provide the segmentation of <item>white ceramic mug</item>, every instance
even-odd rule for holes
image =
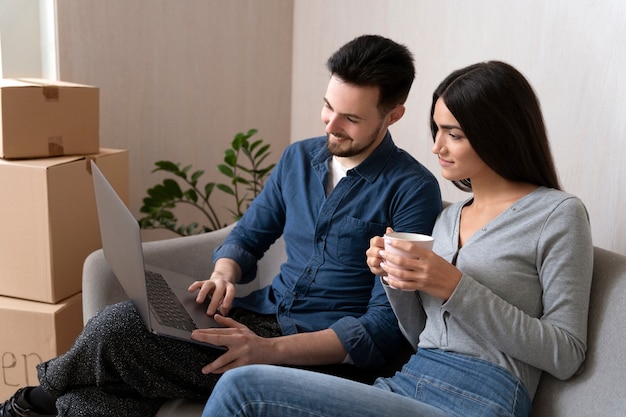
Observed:
[[[408,241],[428,249],[432,249],[434,240],[432,236],[417,233],[399,232],[394,232],[392,233],[388,233],[383,236],[384,242],[384,248],[386,252],[396,254],[405,257],[415,258],[414,256],[408,252],[399,249],[388,244],[390,241],[395,240]],[[385,260],[386,264],[396,267],[398,266],[389,261]],[[400,279],[390,274],[389,278],[398,280]],[[390,283],[391,288],[394,288]]]

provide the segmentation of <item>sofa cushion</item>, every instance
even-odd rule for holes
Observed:
[[[587,358],[580,373],[567,381],[561,381],[547,374],[543,374],[533,405],[532,417],[568,417],[611,416],[624,415],[626,408],[626,397],[623,392],[626,381],[626,360],[624,360],[626,333],[626,257],[600,248],[594,248],[594,268],[590,304]]]

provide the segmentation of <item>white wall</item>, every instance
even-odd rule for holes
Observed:
[[[288,0],[241,1],[203,0],[110,0],[103,1],[57,0],[60,79],[100,86],[100,137],[102,146],[128,149],[130,153],[130,209],[139,217],[139,208],[148,188],[161,181],[162,175],[151,173],[157,160],[167,159],[207,171],[201,180],[224,182],[228,179],[217,172],[216,165],[222,162],[224,151],[236,134],[256,127],[260,132],[254,137],[272,144],[270,160],[276,161],[289,141],[291,82],[292,3]],[[222,209],[222,222],[232,222],[232,217]],[[229,200],[220,191],[213,195]],[[227,205],[216,201],[217,208]]]
[[[0,74],[7,78],[18,76],[40,77],[42,73],[41,46],[40,39],[39,0],[0,0],[0,31],[1,67]]]
[[[362,33],[379,33],[406,44],[415,54],[418,73],[407,107],[407,115],[391,129],[396,141],[437,174],[440,170],[432,153],[427,120],[432,89],[452,70],[481,60],[496,59],[508,61],[526,74],[541,99],[559,173],[565,189],[581,197],[589,209],[595,244],[626,254],[626,226],[622,216],[626,205],[626,64],[626,3],[621,0],[477,0],[469,1],[447,0],[241,0],[233,3],[216,0],[110,0],[104,1],[58,0],[60,78],[101,86],[101,138],[103,145],[131,149],[131,207],[136,213],[146,188],[157,181],[150,171],[155,160],[165,158],[184,161],[211,170],[234,132],[257,126],[265,139],[274,142],[275,158],[287,142],[324,133],[319,116],[328,75],[323,62],[343,43]],[[53,0],[0,0],[0,32],[6,45],[5,28],[16,25],[22,16],[15,8]],[[465,196],[440,177],[445,199],[456,200]],[[16,16],[6,20],[7,11]]]
[[[323,132],[319,116],[328,76],[323,64],[329,55],[345,42],[363,33],[378,33],[407,45],[415,55],[418,74],[408,102],[406,116],[391,129],[395,141],[439,175],[439,167],[430,151],[431,143],[428,125],[430,97],[437,84],[452,70],[480,61],[494,59],[506,61],[517,67],[530,81],[540,98],[560,178],[565,189],[581,198],[589,209],[595,245],[626,254],[626,225],[623,218],[626,204],[626,2],[619,0],[590,1],[584,0],[481,0],[467,1],[445,0],[436,1],[424,0],[295,0],[292,99],[292,138],[302,138]],[[457,200],[466,196],[440,177],[444,199]]]

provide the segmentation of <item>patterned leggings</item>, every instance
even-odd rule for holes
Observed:
[[[167,399],[177,398],[205,400],[213,389],[220,375],[203,375],[200,369],[221,355],[223,351],[200,345],[152,334],[148,331],[133,304],[128,301],[105,308],[89,321],[68,352],[37,367],[39,380],[42,388],[57,398],[58,416],[78,417],[133,416],[153,416]],[[257,315],[243,310],[236,310],[230,315],[262,337],[275,337],[281,335],[280,328],[274,316]]]

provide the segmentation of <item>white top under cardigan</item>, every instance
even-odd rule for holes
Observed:
[[[563,192],[542,187],[519,200],[476,233],[459,249],[459,225],[461,208],[473,200],[453,204],[442,212],[434,228],[434,252],[456,265],[463,275],[453,294],[446,302],[423,293],[397,290],[384,285],[403,332],[412,345],[421,348],[434,348],[466,354],[492,362],[508,370],[522,380],[532,398],[536,390],[542,370],[564,380],[575,373],[585,358],[589,297],[593,265],[593,248],[587,212],[580,199]]]

